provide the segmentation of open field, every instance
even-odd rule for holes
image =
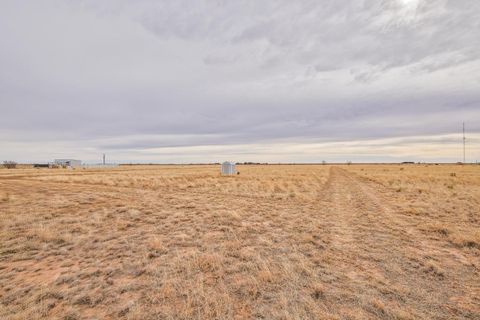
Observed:
[[[310,165],[271,165],[267,166],[239,166],[240,176],[220,177],[218,166],[128,166],[105,170],[23,169],[0,169],[0,319],[368,319],[427,319],[480,319],[480,166],[434,165],[352,165],[348,166]]]

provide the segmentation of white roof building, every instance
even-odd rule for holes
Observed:
[[[61,166],[76,167],[80,167],[82,163],[81,160],[69,159],[55,159],[54,162],[57,165]]]

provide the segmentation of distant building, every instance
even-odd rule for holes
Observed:
[[[221,166],[221,171],[222,175],[233,175],[237,174],[236,167],[237,166],[233,163],[229,162],[225,161],[227,162],[223,162]]]
[[[47,163],[35,163],[37,164],[33,164],[33,168],[48,168],[51,166]]]
[[[69,159],[55,159],[54,162],[54,164],[59,166],[66,167],[80,167],[82,164],[81,160]]]

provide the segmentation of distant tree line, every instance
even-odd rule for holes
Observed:
[[[4,167],[8,169],[12,169],[16,168],[17,164],[15,161],[4,161],[3,164]]]

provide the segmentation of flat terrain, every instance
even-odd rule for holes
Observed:
[[[239,166],[240,176],[220,177],[218,166],[128,166],[105,170],[27,169],[0,169],[0,319],[345,319],[480,319],[480,166],[438,165],[297,165]]]

